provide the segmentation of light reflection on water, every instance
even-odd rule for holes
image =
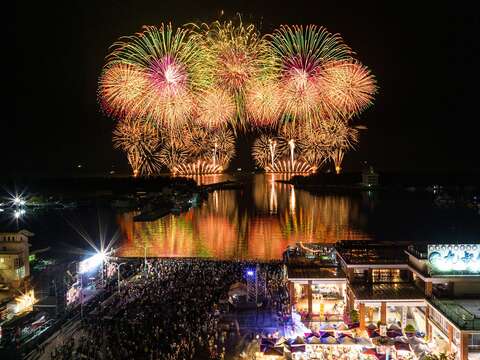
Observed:
[[[210,193],[207,200],[199,207],[178,215],[169,215],[153,222],[133,222],[133,213],[120,214],[117,219],[123,235],[123,243],[120,250],[119,256],[136,257],[143,257],[146,246],[147,256],[166,257],[209,257],[221,259],[279,259],[287,246],[300,242],[318,242],[331,243],[345,239],[362,240],[370,237],[357,226],[360,219],[360,200],[348,196],[331,194],[318,196],[296,189],[292,185],[276,182],[276,180],[286,180],[287,176],[268,174],[266,175],[255,175],[247,179],[245,187],[237,190],[223,190]],[[194,179],[201,185],[231,179],[230,175],[214,175]]]

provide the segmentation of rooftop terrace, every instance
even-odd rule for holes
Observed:
[[[352,284],[352,289],[355,295],[356,299],[361,300],[413,300],[424,299],[424,293],[414,285],[409,283],[386,283],[384,284],[375,284],[371,285],[357,284]]]
[[[404,251],[406,247],[393,244],[375,243],[344,243],[342,242],[336,246],[337,252],[345,263],[355,265],[378,264],[407,264],[407,256]]]
[[[429,302],[439,311],[462,330],[480,330],[480,301],[472,299],[457,299],[453,300],[439,299],[430,299]]]
[[[320,267],[312,266],[292,265],[287,266],[288,279],[293,279],[346,279],[346,275],[340,268],[334,267]]]

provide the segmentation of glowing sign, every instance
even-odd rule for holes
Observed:
[[[454,245],[428,245],[428,259],[433,273],[453,273],[458,272],[475,274],[480,273],[480,245],[476,244],[458,244]]]

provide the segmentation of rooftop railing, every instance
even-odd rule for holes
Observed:
[[[408,252],[415,256],[419,259],[427,259],[428,257],[428,252],[426,251],[421,251],[417,246],[413,245],[409,245],[407,249]]]
[[[435,298],[431,298],[430,301],[435,307],[449,319],[459,326],[460,329],[465,330],[480,330],[480,319],[460,305],[453,300],[440,300]]]

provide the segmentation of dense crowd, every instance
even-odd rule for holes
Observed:
[[[140,271],[141,277],[131,279],[123,285],[120,296],[114,296],[103,304],[99,304],[91,314],[85,318],[82,337],[78,337],[75,351],[68,343],[68,348],[61,348],[51,357],[59,359],[71,358],[73,352],[80,356],[93,359],[223,359],[226,351],[226,335],[219,323],[223,309],[219,299],[226,298],[230,285],[238,281],[244,280],[246,268],[251,267],[251,263],[232,261],[215,261],[196,259],[159,259],[149,262],[146,272]],[[261,266],[267,278],[267,303],[281,315],[286,309],[287,297],[279,264],[269,264]]]

